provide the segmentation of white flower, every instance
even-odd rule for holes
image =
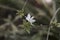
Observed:
[[[27,21],[31,23],[31,24],[35,22],[36,20],[35,21],[33,15],[32,18],[30,14],[28,14],[26,18]]]

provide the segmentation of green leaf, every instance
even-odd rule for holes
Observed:
[[[25,20],[23,20],[23,22],[24,28],[26,32],[30,33],[31,25],[30,23]]]
[[[60,23],[58,23],[57,27],[60,27]]]
[[[16,10],[19,12],[16,14],[20,15],[21,19],[24,15],[24,10]]]
[[[55,18],[51,23],[55,25],[57,24],[57,19]]]

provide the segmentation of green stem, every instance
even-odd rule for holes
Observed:
[[[27,3],[27,0],[26,1],[23,6],[22,9],[23,11]]]
[[[50,25],[52,26],[49,26],[47,35],[47,39],[45,40],[48,40],[50,31],[51,29],[51,27],[53,27],[51,24],[56,16],[58,11],[60,10],[60,8],[58,8],[54,14],[50,22]]]

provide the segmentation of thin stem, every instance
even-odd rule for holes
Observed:
[[[27,0],[26,1],[23,6],[22,10],[24,10],[25,7],[27,3]]]
[[[56,15],[55,10],[56,12],[56,5],[54,0],[53,3],[53,13],[52,11],[53,15],[55,12],[55,16],[54,14],[51,20],[49,25],[50,25],[48,29],[47,37],[46,40],[50,39],[49,38],[50,31],[52,26],[51,24],[54,19]]]
[[[49,38],[50,30],[52,26],[49,26],[47,36],[46,40],[50,39]]]
[[[60,9],[60,8],[58,8],[52,18],[50,22],[50,25],[56,16],[57,14],[57,13]]]
[[[54,14],[50,22],[50,25],[52,26],[49,26],[47,35],[47,39],[45,40],[48,40],[50,31],[51,29],[51,27],[53,27],[51,24],[56,16],[58,11],[60,10],[60,8],[58,8]]]

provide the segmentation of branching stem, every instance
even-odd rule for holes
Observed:
[[[50,22],[50,25],[48,29],[47,38],[46,40],[48,40],[51,28],[52,27],[53,27],[51,24],[55,18],[57,14],[57,13],[60,9],[59,7],[54,14]]]

